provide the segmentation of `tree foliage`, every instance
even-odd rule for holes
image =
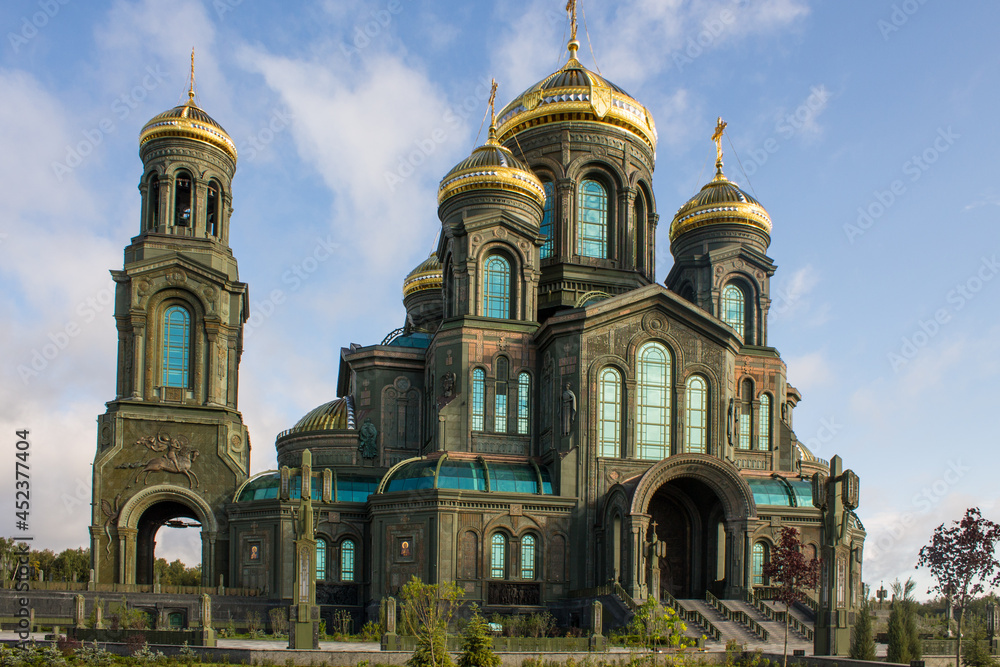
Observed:
[[[958,612],[958,627],[955,665],[961,667],[963,618],[965,610],[972,599],[985,590],[985,585],[995,586],[1000,584],[1000,563],[997,559],[996,548],[1000,538],[1000,525],[983,517],[979,508],[968,508],[962,520],[952,522],[951,526],[939,525],[932,535],[930,543],[921,548],[917,567],[925,566],[929,569],[936,583],[928,592],[937,592],[949,598],[951,603]]]
[[[472,616],[465,630],[461,656],[458,663],[458,667],[499,667],[501,659],[493,650],[493,642],[488,622],[479,614],[478,609],[474,607]]]
[[[871,604],[869,597],[865,595],[857,611],[856,619],[852,634],[851,646],[849,654],[851,658],[858,660],[873,661],[877,660],[876,653],[876,646],[874,641]]]
[[[155,574],[159,575],[159,582],[161,585],[184,586],[200,586],[202,581],[201,572],[201,566],[188,567],[179,559],[169,563],[164,558],[157,558],[154,565],[154,570]]]
[[[922,650],[917,631],[916,606],[913,595],[916,585],[912,578],[908,578],[904,584],[897,580],[891,585],[892,597],[892,606],[888,621],[888,641],[887,662],[908,664],[913,660],[921,659]]]
[[[453,663],[447,649],[447,630],[459,600],[465,594],[453,581],[431,585],[423,583],[416,575],[401,589],[403,626],[408,633],[417,637],[417,648],[406,664],[410,667],[452,667]]]
[[[788,625],[789,608],[793,603],[804,601],[806,596],[804,590],[815,588],[819,578],[820,562],[817,558],[807,559],[802,552],[803,545],[799,538],[798,529],[791,527],[786,527],[782,529],[779,543],[772,551],[769,561],[763,565],[763,575],[771,580],[776,587],[774,599],[785,603],[785,628],[783,664],[787,667]]]

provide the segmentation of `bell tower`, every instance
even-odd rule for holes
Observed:
[[[248,305],[248,285],[239,281],[237,263],[228,244],[232,201],[231,188],[237,161],[236,147],[225,130],[195,103],[194,53],[187,102],[152,118],[141,130],[139,142],[143,170],[139,185],[142,201],[138,233],[124,250],[124,268],[111,272],[116,284],[115,316],[119,338],[116,395],[98,419],[97,449],[94,461],[91,554],[97,581],[104,583],[153,583],[155,533],[170,520],[189,519],[180,524],[200,528],[202,541],[202,584],[215,585],[230,579],[228,534],[224,506],[248,475],[250,447],[247,431],[237,407],[238,372]]]

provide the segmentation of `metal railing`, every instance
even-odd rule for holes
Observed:
[[[763,602],[761,598],[751,592],[746,592],[744,596],[744,600],[759,610],[770,620],[783,623],[785,622],[786,612],[774,610]],[[787,611],[788,622],[789,626],[812,642],[814,638],[814,630],[802,622],[795,616]],[[808,606],[812,607],[808,602],[816,603],[806,596]]]
[[[668,592],[664,592],[661,603],[674,609],[683,620],[694,622],[699,624],[706,630],[706,634],[710,636],[717,641],[722,641],[722,633],[717,626],[697,610],[689,610],[684,607]]]
[[[743,624],[747,627],[762,640],[766,642],[769,641],[769,632],[756,621],[743,611],[731,609],[709,591],[706,591],[705,597],[707,603],[714,607],[718,611],[726,618],[731,621]]]

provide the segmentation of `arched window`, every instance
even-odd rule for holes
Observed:
[[[762,393],[759,399],[758,428],[757,436],[758,440],[757,449],[763,451],[769,451],[771,448],[771,411],[770,396]]]
[[[501,356],[496,359],[496,378],[494,396],[494,432],[499,433],[507,433],[508,404],[508,387],[509,363],[506,357]]]
[[[582,182],[579,192],[578,210],[577,249],[578,254],[583,257],[607,258],[607,227],[608,199],[605,187],[595,180],[587,179]]]
[[[511,318],[511,274],[510,265],[506,258],[499,255],[490,255],[484,265],[483,294],[483,315],[492,318]]]
[[[490,577],[496,579],[504,579],[506,576],[506,537],[501,533],[495,533],[491,539]]]
[[[473,371],[472,392],[472,431],[483,431],[485,422],[485,373],[483,369],[478,368]]]
[[[174,213],[175,217],[174,224],[177,226],[190,226],[192,222],[192,183],[191,176],[186,172],[179,172],[176,177],[175,182],[175,202]]]
[[[550,181],[543,181],[545,201],[540,229],[540,233],[547,237],[541,248],[540,257],[543,259],[551,257],[554,253],[554,234],[553,221],[555,205],[555,196],[553,183]]]
[[[518,377],[517,429],[518,434],[523,435],[527,435],[530,430],[529,414],[530,396],[530,375],[526,372],[521,372]]]
[[[746,335],[745,326],[746,319],[745,312],[745,296],[742,290],[735,285],[729,284],[724,287],[722,295],[721,314],[721,320],[738,332],[742,337]]]
[[[522,537],[521,542],[521,579],[534,579],[536,570],[536,539],[534,535],[529,534]]]
[[[340,562],[341,582],[353,582],[355,579],[355,542],[351,539],[345,539],[341,544]]]
[[[685,441],[687,453],[707,453],[708,431],[708,389],[706,381],[700,375],[693,375],[687,380],[686,393]]]
[[[621,455],[620,441],[621,429],[621,406],[622,402],[621,377],[616,369],[608,367],[601,370],[599,375],[598,398],[598,449],[600,457],[617,457]]]
[[[206,220],[207,232],[210,236],[219,237],[221,220],[220,216],[221,206],[220,202],[221,198],[221,190],[217,182],[213,180],[209,184],[207,191],[207,216]]]
[[[635,267],[642,272],[646,268],[645,247],[645,231],[647,223],[645,197],[643,190],[640,188],[636,195],[634,202],[634,227],[631,244]]]
[[[189,387],[190,362],[191,320],[189,311],[182,306],[171,306],[164,311],[162,349],[162,385],[166,387],[178,387],[185,388]]]
[[[159,179],[156,173],[150,175],[147,184],[147,212],[146,216],[147,222],[147,229],[155,231],[159,223],[159,202],[160,194]]]
[[[739,421],[738,425],[739,431],[738,445],[740,449],[752,449],[752,411],[753,385],[750,379],[746,378],[741,382],[741,386],[739,416]]]
[[[765,585],[766,581],[763,572],[764,565],[767,561],[767,545],[762,542],[755,542],[752,549],[752,566],[753,584],[759,586]]]
[[[317,539],[316,552],[316,579],[321,581],[326,579],[327,553],[327,543],[325,539],[321,538]]]
[[[637,402],[636,441],[639,458],[653,460],[666,458],[670,453],[670,409],[671,359],[669,351],[661,344],[656,342],[648,342],[639,347],[637,367]]]

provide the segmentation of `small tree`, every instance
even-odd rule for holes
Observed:
[[[802,551],[803,545],[799,538],[798,530],[792,527],[786,527],[782,529],[779,543],[772,551],[770,559],[763,567],[763,575],[771,580],[773,584],[777,584],[773,598],[785,604],[785,625],[783,666],[787,667],[788,633],[790,606],[805,599],[804,589],[811,589],[816,587],[819,577],[820,560],[816,559],[807,560]]]
[[[465,629],[462,653],[458,663],[458,667],[499,667],[501,660],[493,650],[493,642],[488,623],[479,613],[478,609],[473,605],[473,615]]]
[[[929,544],[921,548],[917,567],[925,566],[929,568],[936,583],[930,590],[950,597],[951,603],[958,612],[957,622],[958,626],[955,665],[961,667],[963,619],[966,607],[973,598],[984,591],[984,581],[991,586],[1000,585],[1000,566],[995,551],[1000,538],[1000,525],[982,517],[979,508],[968,508],[964,517],[947,528],[942,524],[935,529]]]
[[[417,637],[417,647],[407,664],[411,667],[451,667],[453,663],[447,651],[447,630],[459,599],[465,594],[453,581],[432,585],[424,583],[415,575],[401,590],[403,624],[409,634]]]
[[[857,612],[855,624],[853,630],[850,652],[850,657],[857,660],[876,661],[876,648],[873,633],[870,599],[866,593]]]
[[[911,577],[905,583],[901,583],[897,580],[892,583],[892,607],[888,621],[888,641],[887,662],[908,664],[913,660],[921,659],[922,650],[917,633],[916,616],[916,604],[913,598],[913,594],[916,584]]]

